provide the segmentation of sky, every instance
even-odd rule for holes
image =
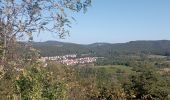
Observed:
[[[81,12],[75,15],[76,21],[77,22],[73,22],[72,27],[70,30],[70,36],[66,36],[65,39],[59,39],[58,37],[54,36],[50,33],[46,32],[47,33],[42,33],[38,36],[34,36],[34,41],[40,41],[38,42],[52,40],[59,41],[76,43],[83,44],[88,44],[98,42],[118,43],[122,43],[130,41],[141,40],[170,40],[170,0],[93,0],[92,5],[85,14]]]

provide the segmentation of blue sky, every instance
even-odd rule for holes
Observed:
[[[55,37],[49,33],[42,33],[37,37],[36,35],[34,38],[35,41],[43,41],[52,40],[68,42],[87,44],[97,42],[121,43],[124,42],[138,40],[161,40],[163,39],[170,40],[170,0],[93,0],[92,5],[85,14],[81,13],[76,13],[75,17],[77,21],[72,23],[72,27],[70,30],[70,36],[66,36],[65,39],[60,39],[57,37]]]

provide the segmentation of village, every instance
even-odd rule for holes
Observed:
[[[55,61],[61,63],[61,64],[70,65],[85,64],[93,63],[97,61],[96,60],[100,57],[89,57],[91,56],[83,57],[77,57],[77,54],[70,54],[68,55],[59,56],[47,57],[41,57],[41,59],[43,62],[50,61]]]

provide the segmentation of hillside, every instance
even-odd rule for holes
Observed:
[[[170,40],[160,40],[156,41],[133,41],[125,43],[118,43],[114,44],[108,43],[101,43],[87,44],[89,45],[71,43],[61,42],[56,41],[38,42],[33,42],[33,46],[37,49],[40,50],[42,56],[51,56],[69,54],[74,54],[72,53],[81,54],[89,54],[99,56],[106,56],[113,55],[118,53],[119,54],[142,54],[140,53],[149,54],[153,54],[166,55],[170,55]]]

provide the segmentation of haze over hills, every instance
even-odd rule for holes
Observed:
[[[70,54],[88,54],[98,56],[106,56],[111,55],[116,53],[131,54],[141,54],[139,53],[150,54],[167,55],[169,56],[170,54],[170,40],[156,40],[154,41],[132,41],[125,43],[114,43],[116,44],[108,43],[96,43],[90,44],[84,45],[86,44],[80,44],[63,42],[55,41],[37,42],[33,42],[33,47],[34,47],[39,50],[40,50],[42,56],[52,56]]]

